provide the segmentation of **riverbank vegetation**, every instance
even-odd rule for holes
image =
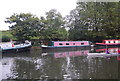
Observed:
[[[11,38],[19,40],[26,40],[37,39],[50,41],[55,40],[63,40],[61,41],[70,40],[87,40],[97,42],[95,41],[100,41],[106,39],[120,39],[120,22],[119,24],[120,18],[120,2],[86,2],[88,3],[82,2],[77,2],[76,7],[76,8],[70,11],[70,15],[69,13],[66,17],[62,17],[62,15],[57,10],[53,9],[49,10],[51,11],[46,12],[46,16],[45,17],[41,16],[40,18],[30,13],[22,13],[18,14],[16,13],[7,18],[5,22],[11,24],[12,24],[9,28],[10,30],[6,32],[10,32],[9,36],[11,36]]]

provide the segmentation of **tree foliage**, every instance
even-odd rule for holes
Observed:
[[[78,40],[86,40],[99,41],[105,39],[116,39],[120,38],[120,33],[118,33],[120,29],[119,24],[118,20],[119,21],[120,20],[119,16],[120,12],[119,7],[119,3],[117,2],[86,2],[88,3],[84,2],[78,2],[77,5],[76,9],[72,10],[69,16],[67,16],[67,19],[69,19],[68,23],[68,27],[70,28],[69,32],[69,36],[71,39]]]
[[[42,31],[42,35],[44,39],[51,40],[63,40],[67,39],[68,32],[66,30],[64,25],[65,23],[64,19],[60,13],[58,12],[56,11],[58,10],[53,9],[48,12],[46,12],[46,18],[43,19],[42,17],[42,21],[44,26],[44,31]]]
[[[9,23],[13,25],[9,27],[11,31],[13,36],[14,36],[19,40],[26,40],[27,39],[28,40],[32,38],[30,37],[33,37],[37,35],[37,34],[36,30],[37,32],[40,25],[40,21],[39,18],[35,16],[30,13],[25,13],[27,14],[23,13],[20,13],[22,14],[15,14],[8,18],[6,18],[8,19],[4,22]]]
[[[120,22],[119,24],[120,18],[120,2],[78,2],[76,8],[71,11],[70,14],[65,17],[67,18],[63,18],[61,14],[54,9],[49,10],[51,11],[46,12],[46,16],[45,17],[41,17],[39,18],[34,15],[30,13],[13,14],[13,15],[8,18],[7,17],[6,23],[8,23],[13,24],[9,27],[12,33],[12,35],[16,37],[17,39],[22,40],[30,39],[33,37],[39,37],[40,39],[53,40],[68,40],[66,39],[73,40],[85,40],[96,41],[100,41],[104,39],[120,39]],[[69,31],[66,31],[65,27],[67,26],[69,29]]]
[[[19,40],[28,40],[32,38],[33,37],[37,37],[41,39],[54,40],[64,40],[68,37],[66,37],[68,32],[66,30],[64,26],[65,21],[64,20],[60,13],[58,12],[54,9],[50,10],[50,11],[46,13],[46,17],[41,17],[39,18],[34,15],[30,13],[28,13],[14,14],[8,18],[7,19],[5,22],[11,24],[13,24],[9,27],[11,31],[13,36],[17,38]]]

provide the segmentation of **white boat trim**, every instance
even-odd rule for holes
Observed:
[[[120,54],[117,53],[109,53],[111,54],[103,53],[87,53],[87,55],[92,56],[115,56]]]

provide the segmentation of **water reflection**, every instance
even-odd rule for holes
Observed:
[[[64,73],[63,74],[63,78],[66,79],[79,79],[79,74],[78,74],[76,69],[75,68],[74,63],[72,63],[72,59],[70,58],[69,54],[70,53],[66,54],[65,58],[66,56],[66,62],[63,66],[62,68]]]
[[[55,58],[62,58],[69,57],[82,56],[87,55],[88,52],[89,54],[89,50],[81,50],[79,51],[75,51],[63,52],[55,52],[54,55]]]
[[[17,54],[11,54],[3,55],[3,57],[0,62],[1,62],[1,64],[0,68],[2,68],[2,71],[0,71],[2,75],[2,79],[117,79],[118,77],[118,61],[115,59],[117,58],[116,56],[112,57],[111,56],[109,60],[106,60],[106,58],[96,57],[92,58],[88,58],[87,53],[92,52],[94,52],[99,49],[95,49],[91,51],[91,49],[77,49],[77,50],[51,51],[47,51],[44,53],[43,54],[41,50],[33,50],[29,52],[25,52]]]
[[[108,51],[111,53],[117,53],[118,49],[118,47],[113,47],[115,48],[108,48]],[[96,52],[105,52],[106,50],[106,48],[101,48],[103,49],[96,49]]]

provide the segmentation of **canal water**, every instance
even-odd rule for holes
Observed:
[[[120,59],[120,57],[118,56],[108,56],[110,57],[102,56],[88,56],[87,53],[92,52],[105,52],[105,48],[73,48],[65,49],[67,48],[61,49],[55,49],[43,50],[31,48],[31,50],[29,51],[18,53],[12,53],[2,54],[2,58],[0,60],[0,79],[118,79],[119,77],[119,68],[118,63]],[[115,48],[109,48],[109,51],[112,52],[117,52],[118,47],[113,47]]]

